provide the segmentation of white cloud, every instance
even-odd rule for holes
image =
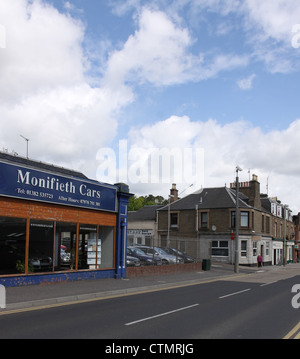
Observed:
[[[234,179],[234,171],[237,164],[245,170],[241,173],[241,181],[249,181],[248,168],[253,173],[257,174],[261,183],[261,193],[266,192],[267,179],[269,176],[269,196],[277,196],[282,201],[289,204],[295,212],[299,211],[300,195],[297,195],[298,179],[300,175],[300,168],[294,165],[300,161],[300,145],[299,141],[300,131],[300,120],[295,120],[286,130],[263,133],[261,129],[243,121],[221,125],[217,120],[197,121],[192,121],[186,116],[181,117],[173,116],[166,120],[140,128],[132,129],[129,139],[130,147],[127,152],[135,148],[145,155],[152,156],[148,149],[155,148],[160,149],[164,148],[181,150],[182,155],[187,148],[193,149],[195,155],[196,149],[204,149],[204,182],[195,180],[195,186],[204,186],[209,187],[229,185]],[[192,182],[178,174],[171,172],[174,176],[169,183],[165,182],[164,178],[160,177],[160,186],[149,181],[145,184],[141,183],[130,183],[131,190],[137,193],[158,193],[167,197],[172,180],[184,180],[177,182],[179,190],[185,189]],[[151,170],[149,159],[145,156],[139,164],[141,174],[148,174]],[[185,158],[187,169],[193,162],[194,158]],[[172,171],[172,165],[176,167],[176,160],[170,165]]]
[[[247,0],[245,3],[245,10],[248,20],[248,24],[252,29],[256,27],[256,34],[261,40],[274,39],[278,41],[281,41],[290,46],[291,32],[293,25],[299,23],[300,13],[300,4],[298,0],[274,0],[270,1],[252,0]]]
[[[83,81],[83,75],[85,67],[85,62],[81,45],[84,35],[84,30],[81,24],[61,14],[52,7],[44,5],[41,1],[14,0],[8,1],[0,0],[0,22],[6,27],[7,43],[6,51],[1,52],[0,63],[0,95],[1,101],[10,100],[14,101],[18,99],[38,92],[42,89],[48,89],[58,84],[69,85],[77,84]]]
[[[252,89],[253,81],[257,75],[253,74],[249,76],[249,77],[238,80],[237,83],[238,85],[241,90],[248,90]]]
[[[83,24],[70,16],[59,13],[54,7],[39,0],[0,0],[0,23],[5,26],[7,38],[7,47],[0,52],[0,147],[15,151],[22,155],[26,154],[24,144],[19,135],[23,134],[30,139],[29,148],[29,155],[34,158],[81,170],[91,177],[96,174],[95,159],[98,148],[108,143],[115,137],[118,125],[116,115],[121,108],[132,101],[132,93],[127,89],[115,89],[112,94],[111,88],[91,86],[85,74],[89,64],[83,52],[83,43],[85,32]]]
[[[187,28],[182,28],[174,22],[164,12],[152,10],[148,8],[143,8],[138,18],[138,30],[127,40],[122,49],[113,53],[109,59],[106,76],[106,81],[111,84],[114,83],[116,87],[121,83],[148,82],[157,86],[162,86],[185,83],[189,81],[198,81],[212,77],[223,71],[248,65],[248,58],[243,55],[227,54],[216,54],[213,56],[207,56],[204,54],[195,55],[190,51],[194,41]]]
[[[201,57],[195,57],[188,53],[188,49],[192,42],[191,36],[187,30],[178,27],[162,12],[154,11],[144,8],[139,17],[139,28],[134,35],[129,37],[122,50],[114,52],[109,61],[106,77],[110,83],[115,82],[149,82],[158,85],[169,85],[173,83],[181,83],[187,81],[194,66],[201,62]]]

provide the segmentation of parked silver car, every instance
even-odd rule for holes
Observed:
[[[162,248],[156,247],[141,246],[137,246],[137,248],[141,249],[142,251],[148,255],[153,255],[158,257],[161,258],[162,262],[162,264],[183,264],[184,262],[184,260],[182,258],[174,256],[175,255],[170,255],[163,250]]]

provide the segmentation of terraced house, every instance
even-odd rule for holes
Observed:
[[[234,237],[236,214],[236,195],[235,184],[231,184],[230,188],[226,187],[201,189],[181,199],[177,199],[171,196],[174,202],[158,211],[158,230],[160,245],[165,246],[175,246],[200,260],[207,259],[221,262],[234,263],[235,249],[235,241]],[[256,175],[253,175],[252,181],[239,183],[239,216],[240,264],[251,266],[257,265],[257,256],[262,254],[264,265],[274,265],[294,261],[295,231],[290,209],[276,198],[271,198],[260,193],[260,184]]]

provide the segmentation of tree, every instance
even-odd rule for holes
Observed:
[[[153,196],[151,193],[150,195],[137,197],[138,196],[132,196],[129,200],[129,211],[136,211],[140,209],[145,206],[154,205],[167,205],[168,203],[167,199],[166,201],[162,196]]]

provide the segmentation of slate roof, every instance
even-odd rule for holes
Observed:
[[[225,187],[221,187],[219,188],[205,188],[183,198],[178,200],[171,204],[170,209],[171,211],[178,210],[194,210],[197,204],[199,209],[206,209],[229,208],[235,208],[236,204],[236,194],[235,190]],[[253,208],[247,204],[249,198],[240,192],[239,193],[239,208]],[[164,206],[161,210],[168,210],[168,206]]]
[[[261,198],[262,211],[263,210],[267,212],[267,213],[271,213],[271,202],[269,198]]]
[[[156,211],[165,206],[159,205],[155,205],[151,206],[145,206],[139,210],[137,211],[133,211],[128,213],[128,220],[129,222],[138,221],[155,221],[156,219]]]
[[[51,172],[58,174],[65,175],[71,177],[77,177],[83,179],[88,179],[83,173],[76,171],[68,169],[37,161],[25,158],[20,156],[16,156],[1,152],[0,153],[0,160],[4,160],[22,165],[29,166],[34,168]]]

